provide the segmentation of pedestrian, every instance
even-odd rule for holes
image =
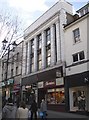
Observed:
[[[44,99],[43,98],[40,106],[40,109],[43,114],[42,118],[45,119],[46,119],[47,111],[47,105]]]
[[[17,108],[19,108],[20,100],[20,96],[18,95],[17,94],[16,101]]]
[[[17,118],[20,120],[21,119],[22,120],[24,118],[26,120],[28,120],[28,113],[29,111],[27,107],[26,109],[26,105],[24,101],[21,101],[19,108],[17,110]]]
[[[33,100],[33,101],[30,108],[31,112],[31,120],[33,119],[33,117],[34,115],[34,119],[37,120],[37,104],[35,100]]]
[[[3,107],[2,112],[2,119],[6,119],[7,118],[8,119],[9,118],[13,119],[14,118],[15,120],[16,116],[17,107],[15,106],[14,105],[11,98],[8,98],[8,100],[5,106]]]

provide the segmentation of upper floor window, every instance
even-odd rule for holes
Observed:
[[[42,37],[40,33],[38,36],[38,49],[41,49],[42,45]]]
[[[85,10],[85,14],[88,13],[88,7],[86,7]]]
[[[73,55],[73,62],[77,62],[82,60],[85,59],[84,51],[81,51],[81,52],[74,54]]]
[[[51,42],[50,33],[50,29],[49,27],[46,31],[46,45],[49,45]]]
[[[34,53],[34,39],[32,39],[31,42],[31,53]]]
[[[38,69],[39,71],[42,67],[42,56],[41,51],[39,51],[38,56]]]
[[[31,74],[34,70],[34,55],[32,53],[31,57],[31,61],[30,68]]]
[[[74,43],[78,43],[76,42],[80,41],[80,32],[78,27],[77,30],[76,28],[73,32],[74,38]]]
[[[19,59],[19,51],[17,54],[17,62]]]
[[[46,61],[47,67],[49,67],[51,63],[51,50],[49,45],[46,49]]]
[[[14,64],[14,56],[12,56],[12,64]]]
[[[13,69],[11,69],[11,77],[13,77]]]
[[[18,73],[18,65],[16,68],[16,76]]]

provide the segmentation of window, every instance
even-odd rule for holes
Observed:
[[[79,61],[78,60],[78,54],[74,54],[73,57],[73,62]]]
[[[46,63],[47,67],[49,67],[51,62],[51,42],[50,33],[50,29],[49,27],[46,31]]]
[[[85,14],[88,13],[88,8],[89,7],[85,8]]]
[[[13,69],[11,69],[11,77],[13,77]]]
[[[53,89],[48,89],[47,98],[48,105],[49,104],[58,104],[65,103],[64,89],[65,88],[55,88]]]
[[[18,73],[18,65],[16,68],[16,76]]]
[[[50,46],[47,46],[46,51],[46,63],[47,67],[49,67],[51,63],[51,51]]]
[[[84,52],[85,51],[82,51],[73,55],[73,62],[81,61],[81,60],[85,59]]]
[[[17,62],[19,59],[19,51],[17,54]]]
[[[34,53],[34,39],[32,39],[31,42],[31,53]]]
[[[46,31],[46,45],[49,45],[51,42],[50,34],[50,30],[49,27]]]
[[[39,71],[42,67],[42,57],[41,50],[38,54],[38,69]]]
[[[80,41],[80,35],[79,28],[78,28],[73,31],[74,39],[74,43],[78,43],[76,42]]]
[[[31,66],[30,64],[31,68],[30,66],[31,74],[34,70],[34,55],[32,53],[31,58]]]
[[[27,71],[27,61],[28,49],[28,43],[26,43],[26,59],[25,63],[26,61],[25,68],[25,75]]]
[[[80,13],[82,17],[84,14],[84,10],[83,11],[82,9]]]
[[[84,51],[83,51],[79,53],[79,59],[82,60],[85,58],[84,55]]]
[[[38,36],[38,49],[41,49],[42,45],[42,38],[41,34],[39,35]]]
[[[12,56],[12,64],[14,64],[14,56]]]

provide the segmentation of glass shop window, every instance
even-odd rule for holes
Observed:
[[[65,88],[57,88],[55,89],[50,89],[48,90],[47,99],[48,104],[58,104],[65,103],[64,89]]]

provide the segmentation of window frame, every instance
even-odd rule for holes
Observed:
[[[73,36],[74,42],[75,44],[79,42],[80,42],[80,32],[79,28],[77,28],[73,30]]]
[[[73,60],[73,63],[76,63],[84,60],[85,58],[85,56],[84,51],[80,51],[80,52],[73,54],[72,57],[72,59],[74,55],[77,55],[78,56],[78,60],[76,61]],[[80,54],[83,53],[83,57],[84,58],[80,59]]]

